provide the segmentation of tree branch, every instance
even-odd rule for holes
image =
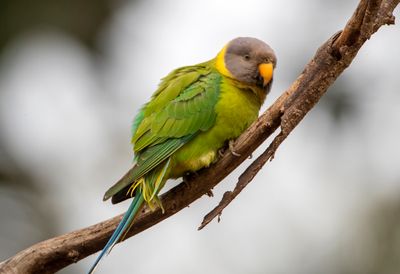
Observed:
[[[247,186],[266,163],[268,160],[272,160],[276,151],[280,145],[310,110],[319,100],[329,87],[336,79],[350,64],[365,41],[384,24],[394,24],[394,18],[392,11],[400,1],[385,1],[373,0],[371,1],[361,1],[343,31],[337,33],[319,48],[312,60],[308,63],[303,72],[285,93],[274,104],[277,108],[281,109],[282,114],[280,126],[281,130],[269,146],[243,173],[239,178],[234,190],[225,192],[222,199],[218,205],[206,215],[198,229],[200,230],[210,223],[214,218],[218,216],[218,220],[223,211],[243,189]]]
[[[180,184],[163,195],[161,199],[165,210],[164,215],[159,208],[152,212],[146,207],[141,211],[126,238],[130,237],[156,224],[181,210],[208,192],[239,165],[267,138],[280,126],[280,131],[266,151],[253,162],[239,178],[238,184],[233,192],[226,194],[214,214],[206,216],[202,226],[212,220],[212,216],[218,216],[226,205],[230,203],[253,178],[266,162],[273,157],[275,151],[308,112],[318,101],[328,88],[351,62],[365,41],[384,24],[394,24],[394,18],[392,13],[400,0],[361,0],[356,10],[343,31],[335,35],[319,48],[312,60],[308,63],[303,72],[296,80],[252,126],[235,141],[234,150],[242,156],[237,157],[228,152],[215,164],[210,168],[202,170],[196,175],[191,175],[185,178],[185,183]],[[122,218],[122,214],[106,221],[63,235],[36,244],[22,251],[0,264],[0,273],[53,273],[94,253],[103,247]]]

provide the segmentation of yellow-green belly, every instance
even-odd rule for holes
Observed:
[[[251,90],[247,89],[246,90],[235,87],[229,79],[226,79],[221,82],[221,88],[219,100],[215,108],[217,115],[215,125],[208,130],[199,134],[192,140],[179,149],[172,157],[172,163],[170,172],[168,177],[172,178],[176,178],[180,177],[186,173],[191,171],[195,171],[208,166],[217,159],[218,149],[222,148],[227,140],[235,139],[254,121],[257,119],[259,110],[261,106],[261,101]]]

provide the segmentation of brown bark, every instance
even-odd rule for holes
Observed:
[[[384,24],[394,24],[394,18],[392,13],[400,0],[361,0],[356,10],[343,31],[336,34],[321,46],[301,74],[294,82],[254,124],[235,141],[234,150],[242,156],[237,157],[228,152],[213,166],[187,178],[184,182],[161,196],[165,211],[164,215],[159,209],[152,212],[146,207],[141,211],[127,237],[128,238],[156,224],[181,210],[208,192],[231,172],[241,163],[267,138],[280,126],[280,131],[266,151],[253,162],[240,177],[236,188],[231,192],[227,192],[216,209],[206,216],[201,226],[203,227],[222,211],[254,177],[266,162],[272,158],[277,148],[317,102],[335,80],[350,64],[365,41]],[[53,273],[70,264],[78,261],[94,253],[103,247],[121,219],[121,215],[100,223],[38,243],[22,251],[0,264],[0,273]]]
[[[319,100],[329,87],[344,70],[349,66],[364,42],[370,38],[373,33],[377,31],[379,27],[385,24],[394,24],[395,17],[391,13],[400,1],[361,1],[343,30],[334,35],[324,44],[320,47],[314,57],[307,65],[302,73],[285,93],[272,105],[280,109],[282,114],[280,126],[280,132],[274,139],[266,150],[250,165],[240,177],[233,191],[229,191],[225,192],[222,199],[218,205],[205,216],[198,230],[203,228],[216,217],[221,215],[223,210],[252,180],[265,164],[268,160],[272,160],[277,149],[280,145],[310,110]],[[278,101],[282,99],[281,103]]]

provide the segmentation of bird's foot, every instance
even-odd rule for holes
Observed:
[[[222,148],[218,150],[218,154],[221,158],[222,157],[225,155],[225,148]]]
[[[229,149],[232,154],[233,155],[237,157],[239,157],[242,155],[234,151],[233,144],[234,146],[234,140],[230,140],[229,143]]]

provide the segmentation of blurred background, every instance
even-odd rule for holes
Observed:
[[[238,36],[252,36],[264,40],[275,49],[278,59],[273,88],[264,109],[289,86],[321,44],[343,27],[359,1],[274,1],[255,0],[239,1],[204,0],[200,1],[155,1],[1,0],[0,8],[0,261],[39,241],[93,224],[124,212],[128,206],[126,202],[115,206],[102,202],[102,194],[131,166],[130,125],[137,110],[150,96],[157,86],[159,79],[176,67],[200,62],[213,58],[226,42]],[[217,204],[223,192],[233,187],[238,176],[251,161],[246,162],[214,190],[215,198],[204,197],[173,217],[117,246],[100,267],[98,273],[270,273],[274,274],[309,273],[400,273],[400,64],[400,26],[382,27],[361,50],[353,63],[279,149],[274,160],[266,165],[253,182],[223,213],[221,223],[214,222],[198,233],[197,228],[205,214]],[[60,273],[85,273],[96,257],[92,256],[64,269]],[[398,8],[394,15],[400,16]]]

